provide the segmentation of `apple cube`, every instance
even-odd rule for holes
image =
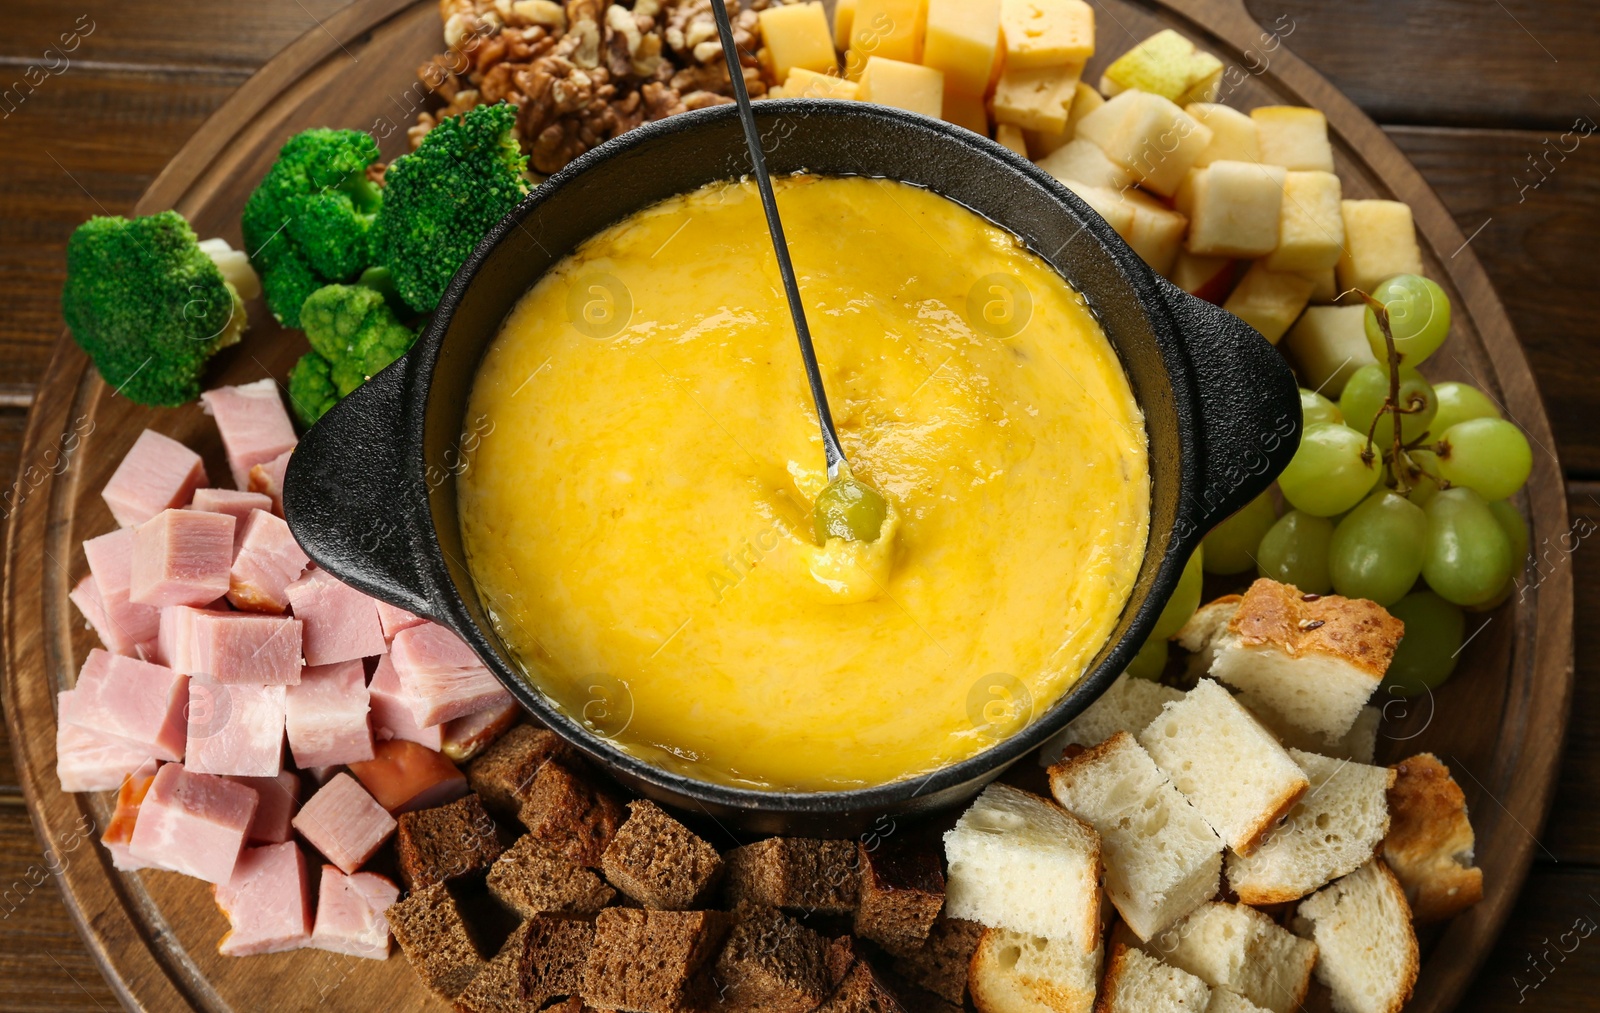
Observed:
[[[869,58],[861,75],[859,96],[861,100],[896,107],[936,118],[940,117],[943,110],[943,75],[936,70],[910,63],[874,55]]]
[[[1343,200],[1340,205],[1344,227],[1344,248],[1337,264],[1338,283],[1342,290],[1356,288],[1370,293],[1377,284],[1395,275],[1405,273],[1422,274],[1422,263],[1411,210],[1405,203],[1385,200]]]
[[[1137,189],[1130,189],[1122,193],[1123,200],[1133,208],[1132,219],[1127,231],[1119,233],[1129,245],[1157,273],[1165,275],[1169,272],[1181,248],[1185,232],[1189,224],[1185,216]]]
[[[791,71],[797,67],[821,73],[838,70],[832,34],[821,2],[810,2],[767,8],[758,15],[764,47],[764,62],[773,80],[785,85]]]
[[[1237,262],[1225,257],[1200,256],[1181,249],[1174,261],[1169,278],[1179,289],[1220,306],[1231,290]]]
[[[1000,77],[991,104],[995,122],[1048,133],[1059,133],[1065,130],[1081,73],[1083,64],[1067,64],[1056,67],[1040,68],[1007,68]]]
[[[928,0],[926,31],[922,63],[944,73],[946,89],[982,96],[987,90],[1000,41],[1001,0]]]
[[[1012,68],[1038,68],[1085,62],[1095,53],[1094,9],[1084,0],[1001,0],[1001,23],[1005,44],[1005,63]],[[958,0],[967,4],[973,0]]]
[[[1266,266],[1272,270],[1307,274],[1335,267],[1344,248],[1345,236],[1341,206],[1341,183],[1337,176],[1323,171],[1287,171],[1283,186],[1278,245],[1266,259]]]
[[[1096,145],[1084,140],[1073,140],[1037,162],[1039,166],[1059,180],[1076,182],[1121,192],[1135,184],[1133,174],[1113,161]]]
[[[913,64],[921,61],[926,19],[926,0],[857,0],[851,28],[851,42],[846,59],[847,76],[854,81],[861,78],[874,57]]]
[[[1010,124],[1000,124],[996,129],[994,140],[1023,158],[1027,158],[1028,154],[1025,140],[1022,129]]]
[[[1322,305],[1331,304],[1336,301],[1340,292],[1336,279],[1336,268],[1330,267],[1322,270],[1296,272],[1307,278],[1313,282],[1311,301],[1313,305]]]
[[[1197,49],[1193,42],[1178,32],[1168,28],[1142,41],[1107,67],[1101,80],[1101,90],[1110,96],[1133,90],[1149,92],[1180,104],[1212,101],[1216,96],[1223,69],[1223,63],[1212,54]]]
[[[1185,112],[1213,131],[1212,143],[1196,158],[1195,167],[1203,167],[1220,160],[1260,162],[1259,128],[1250,116],[1228,106],[1206,102],[1197,102],[1185,105]]]
[[[859,87],[857,83],[832,74],[815,72],[801,67],[797,67],[791,70],[781,89],[781,94],[772,94],[780,89],[769,89],[769,96],[789,98],[822,98],[848,100],[856,100],[859,96]]]
[[[1300,275],[1268,270],[1260,261],[1251,266],[1222,307],[1244,320],[1261,333],[1269,342],[1276,344],[1306,308],[1310,297],[1312,282]]]
[[[1327,132],[1327,120],[1321,112],[1310,108],[1286,106],[1268,106],[1255,109],[1250,113],[1258,128],[1262,161],[1296,171],[1334,171],[1333,155]]]
[[[1115,190],[1063,179],[1062,183],[1098,214],[1120,235],[1124,236],[1131,230],[1133,217],[1133,206],[1122,199],[1122,195]]]
[[[1283,186],[1286,173],[1281,167],[1251,162],[1222,160],[1191,172],[1180,190],[1176,203],[1180,211],[1190,216],[1191,227],[1186,247],[1189,252],[1200,255],[1245,258],[1259,257],[1270,252],[1278,245]]]
[[[837,0],[834,11],[834,44],[836,49],[840,51],[847,51],[850,47],[855,13],[857,5],[857,0]]]
[[[1338,399],[1351,375],[1363,366],[1377,363],[1365,335],[1365,306],[1309,306],[1285,339],[1285,344],[1297,368],[1301,383],[1334,400]]]
[[[942,95],[941,118],[956,125],[964,127],[983,136],[989,136],[989,121],[987,107],[982,97],[970,95],[946,89]]]
[[[1076,126],[1076,136],[1096,143],[1115,161],[1131,170],[1145,187],[1163,196],[1173,196],[1198,155],[1212,143],[1212,131],[1194,119],[1169,100],[1144,91],[1127,91],[1113,98],[1083,118]]]

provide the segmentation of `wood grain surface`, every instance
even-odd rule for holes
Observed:
[[[1590,246],[1600,221],[1600,159],[1591,140],[1533,173],[1528,157],[1547,150],[1599,92],[1593,11],[1574,3],[1453,4],[1438,1],[1333,5],[1251,0],[1251,13],[1263,23],[1287,16],[1297,26],[1286,44],[1386,125],[1387,136],[1418,165],[1493,280],[1522,339],[1554,423],[1554,444],[1568,468],[1567,503],[1574,521],[1600,525],[1600,435],[1592,422],[1593,385],[1600,377],[1588,296],[1600,278]],[[255,68],[341,6],[312,0],[222,6],[185,0],[96,2],[82,8],[94,30],[66,57],[68,64],[13,106],[0,106],[0,473],[24,477],[41,462],[19,460],[22,421],[60,331],[61,248],[72,227],[93,212],[125,213],[171,156]],[[1526,891],[1462,1009],[1591,1010],[1600,984],[1600,942],[1573,931],[1585,918],[1600,924],[1600,562],[1578,549],[1552,559],[1575,578],[1578,612],[1576,692],[1568,748],[1548,827],[1522,827],[1538,858]],[[8,751],[0,751],[0,1009],[34,1010],[113,1008],[118,1003],[74,933],[30,828]],[[78,10],[27,0],[7,4],[7,32],[0,38],[0,90],[31,66],[61,65],[49,51],[80,22]],[[87,844],[59,862],[94,860]]]

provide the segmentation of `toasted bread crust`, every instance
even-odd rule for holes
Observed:
[[[1414,988],[1420,969],[1420,953],[1415,931],[1406,933],[1407,951],[1405,959],[1405,969],[1401,972],[1405,977],[1405,984],[1387,1013],[1401,1013],[1412,996]],[[1403,887],[1390,869],[1381,858],[1375,858],[1372,862],[1388,889],[1393,893],[1403,910],[1411,911]]]
[[[1229,593],[1203,605],[1189,618],[1172,639],[1191,652],[1198,652],[1213,638],[1221,632],[1237,611],[1243,596]]]
[[[970,998],[980,1013],[1006,1013],[1005,996],[999,993],[1002,987],[996,979],[1007,970],[1000,966],[996,943],[998,934],[993,928],[984,928],[970,962],[968,972]],[[1039,1000],[1053,1010],[1064,1011],[1081,1009],[1094,997],[1092,992],[1087,993],[1058,983],[1033,979],[1030,984]]]
[[[1127,973],[1127,961],[1130,948],[1122,943],[1116,943],[1107,961],[1094,1007],[1092,1013],[1114,1013],[1115,1008],[1112,1002],[1118,981]]]
[[[1251,827],[1249,837],[1235,845],[1233,849],[1241,855],[1249,855],[1256,851],[1270,832],[1294,807],[1310,788],[1310,781],[1302,776],[1297,786],[1280,797],[1274,809],[1266,814],[1255,824]]]
[[[1332,656],[1378,680],[1384,675],[1404,630],[1404,624],[1374,602],[1337,596],[1302,595],[1295,587],[1263,578],[1257,580],[1243,597],[1228,624],[1228,631],[1246,646],[1273,645],[1292,657],[1315,654]]]
[[[1049,767],[1047,773],[1052,792],[1059,803],[1060,790],[1056,785],[1071,786],[1078,774],[1124,746],[1120,739],[1136,743],[1132,735],[1125,731],[1118,731],[1104,741],[1090,748],[1082,749],[1071,756],[1064,756],[1063,760]]]
[[[1476,839],[1467,814],[1464,794],[1447,769],[1433,754],[1423,753],[1391,766],[1395,778],[1387,794],[1392,826],[1382,846],[1384,859],[1402,885],[1418,922],[1432,922],[1447,919],[1482,900],[1482,871],[1469,863]]]

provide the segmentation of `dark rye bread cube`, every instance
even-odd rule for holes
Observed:
[[[915,951],[924,944],[944,902],[945,884],[939,855],[932,848],[916,844],[880,842],[878,847],[869,850],[865,843],[859,846],[859,892],[854,919],[854,933],[876,943],[891,954],[902,955]]]
[[[486,966],[484,957],[472,935],[458,905],[443,882],[413,892],[387,909],[385,916],[395,939],[425,986],[445,999],[453,999],[460,995]]]
[[[583,975],[593,944],[595,930],[593,922],[540,914],[528,921],[524,944],[518,965],[520,997],[541,1007],[554,999],[580,994]]]
[[[530,835],[520,838],[493,863],[487,875],[487,888],[495,899],[525,919],[544,914],[592,915],[612,903],[618,894],[597,875],[560,854],[553,846]]]
[[[618,801],[561,762],[551,759],[540,765],[519,811],[519,817],[532,836],[553,846],[556,852],[576,863],[588,867],[598,867],[602,856],[623,820],[625,812]]]
[[[596,917],[594,942],[584,971],[582,998],[596,1009],[629,1011],[633,1013],[673,1013],[709,1005],[716,994],[708,970],[731,926],[731,915],[713,911],[679,912],[609,907]]]
[[[714,974],[721,996],[717,1009],[729,1013],[808,1013],[831,996],[834,987],[829,975],[827,940],[772,907],[741,907],[735,914],[737,920],[716,963]]]
[[[857,847],[854,842],[793,838],[772,838],[732,850],[724,856],[725,868],[723,895],[730,908],[741,903],[823,914],[847,914],[855,908],[857,897]]]
[[[495,824],[475,794],[469,794],[445,806],[409,812],[399,815],[396,840],[397,856],[400,876],[408,889],[414,890],[484,871],[503,853]]]
[[[834,940],[829,944],[826,961],[830,982],[833,986],[829,999],[818,1007],[816,1013],[904,1013],[903,1007],[895,994],[878,975],[870,962],[857,954],[852,937],[844,936]]]
[[[649,800],[638,800],[628,804],[630,813],[604,852],[600,866],[607,880],[622,892],[649,909],[688,910],[700,905],[711,891],[724,865],[716,849]]]
[[[956,1006],[964,1005],[968,989],[968,968],[983,929],[981,925],[970,921],[940,917],[934,923],[925,942],[917,949],[896,957],[893,964],[894,970],[910,983]]]
[[[509,731],[469,764],[467,772],[469,785],[491,811],[507,816],[516,816],[539,768],[549,758],[571,759],[574,755],[570,747],[552,731],[532,724],[521,724]]]
[[[517,927],[504,943],[497,954],[470,983],[452,1005],[456,1013],[538,1013],[542,1005],[523,1000],[521,994],[519,965],[530,926],[525,923]]]

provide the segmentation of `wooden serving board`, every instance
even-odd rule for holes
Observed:
[[[1172,0],[1167,4],[1103,0],[1097,7],[1101,56],[1085,76],[1095,81],[1104,63],[1159,27],[1175,27],[1227,61],[1222,100],[1242,108],[1278,103],[1314,106],[1328,115],[1346,196],[1395,196],[1413,207],[1430,276],[1442,282],[1457,307],[1453,337],[1429,366],[1436,379],[1463,379],[1490,390],[1537,448],[1532,479],[1519,501],[1531,521],[1534,555],[1523,594],[1468,626],[1473,635],[1456,676],[1430,699],[1386,702],[1380,761],[1431,749],[1454,769],[1469,798],[1487,890],[1484,903],[1424,938],[1424,965],[1411,1009],[1431,1013],[1452,1008],[1476,973],[1521,888],[1550,801],[1573,679],[1571,568],[1550,565],[1569,543],[1566,505],[1551,433],[1528,366],[1500,303],[1466,240],[1434,194],[1383,133],[1341,94],[1291,54],[1295,24],[1288,15],[1263,28],[1234,0]],[[42,845],[84,938],[125,1005],[137,1010],[440,1010],[399,956],[378,963],[313,950],[235,960],[215,952],[226,925],[204,883],[165,872],[119,874],[95,842],[112,811],[110,794],[64,795],[54,774],[55,693],[70,686],[94,639],[65,596],[87,570],[80,543],[115,526],[98,492],[142,428],[155,428],[201,450],[214,477],[228,473],[214,428],[197,406],[151,411],[112,394],[71,341],[62,337],[35,402],[22,454],[24,476],[12,507],[4,587],[4,701],[17,767]],[[174,207],[188,216],[202,236],[221,235],[237,245],[242,204],[288,134],[317,125],[373,131],[389,158],[405,151],[405,131],[424,99],[413,69],[442,46],[437,4],[407,0],[359,0],[307,34],[268,64],[217,112],[164,171],[137,206],[141,214]],[[223,355],[208,380],[212,385],[283,376],[305,347],[301,335],[280,331],[257,302],[246,342]]]

